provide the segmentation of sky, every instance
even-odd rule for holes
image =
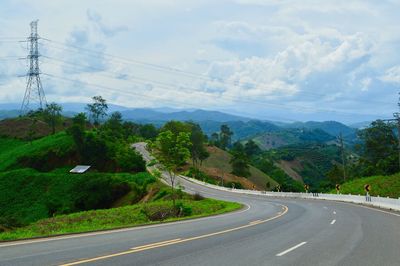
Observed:
[[[216,110],[260,119],[289,121],[306,120],[336,120],[348,123],[391,117],[398,109],[398,94],[400,87],[400,1],[348,1],[234,0],[203,1],[181,0],[114,0],[48,1],[0,0],[0,103],[21,102],[25,91],[27,64],[27,43],[23,42],[30,33],[29,22],[38,19],[39,45],[43,87],[48,102],[90,102],[93,95],[101,95],[110,103],[131,107],[163,107]]]

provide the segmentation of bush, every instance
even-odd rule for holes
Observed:
[[[159,163],[158,162],[156,159],[154,159],[150,161],[147,165],[149,167],[151,167]]]
[[[204,181],[211,184],[217,184],[217,181],[214,179],[210,177],[205,173],[196,168],[192,167],[191,168],[183,174],[186,175],[186,176],[194,178],[201,181]]]
[[[199,193],[195,193],[193,196],[193,200],[198,201],[202,200],[205,198]]]
[[[183,202],[178,202],[175,207],[176,208],[178,212],[177,216],[179,217],[183,217],[192,215],[193,210],[192,209],[190,206],[187,206],[182,203]]]
[[[128,146],[122,145],[123,146],[119,146],[117,152],[116,150],[115,160],[117,164],[119,169],[117,170],[124,172],[131,172],[129,171],[138,172],[142,172],[146,170],[145,167],[145,162],[140,154],[139,154],[134,150]]]
[[[172,206],[158,205],[146,205],[142,207],[141,212],[142,213],[151,221],[161,221],[170,218],[176,217],[177,215],[177,210],[171,205]]]
[[[232,188],[232,187],[236,189],[243,189],[243,187],[241,183],[237,182],[226,182],[225,184],[224,182],[224,187]]]

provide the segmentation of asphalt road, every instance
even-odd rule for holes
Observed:
[[[140,227],[89,234],[75,235],[53,238],[5,243],[0,243],[0,265],[219,265],[370,265],[400,265],[400,218],[399,214],[349,204],[315,200],[274,199],[257,196],[242,195],[210,189],[181,179],[179,182],[190,192],[197,192],[208,197],[239,202],[245,205],[242,210],[228,214],[167,224]]]

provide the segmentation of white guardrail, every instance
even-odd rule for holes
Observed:
[[[282,192],[275,192],[265,191],[251,190],[228,188],[214,185],[204,182],[185,176],[179,176],[182,178],[193,183],[219,190],[232,192],[237,193],[253,195],[259,195],[273,197],[297,198],[304,199],[310,199],[327,200],[353,203],[367,205],[387,209],[393,210],[400,211],[400,199],[387,198],[383,197],[378,197],[355,195],[335,194],[313,193]]]

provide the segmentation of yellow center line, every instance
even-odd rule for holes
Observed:
[[[216,232],[198,236],[184,239],[179,239],[181,238],[176,239],[159,242],[137,247],[131,248],[130,250],[103,256],[95,257],[90,259],[80,260],[75,262],[63,264],[59,266],[69,266],[81,264],[110,258],[125,255],[143,251],[165,246],[177,244],[200,239],[206,238],[231,232],[254,226],[258,224],[265,223],[278,218],[284,215],[288,212],[288,207],[283,205],[284,212],[279,212],[276,216],[263,220],[257,220],[249,223],[249,224],[237,227]]]
[[[130,249],[134,250],[150,247],[161,245],[163,244],[175,242],[181,240],[181,238],[177,238],[179,239],[175,239],[166,241],[158,242],[150,244],[137,247],[132,248]]]
[[[262,222],[262,220],[256,220],[251,222],[248,224],[254,225]]]

